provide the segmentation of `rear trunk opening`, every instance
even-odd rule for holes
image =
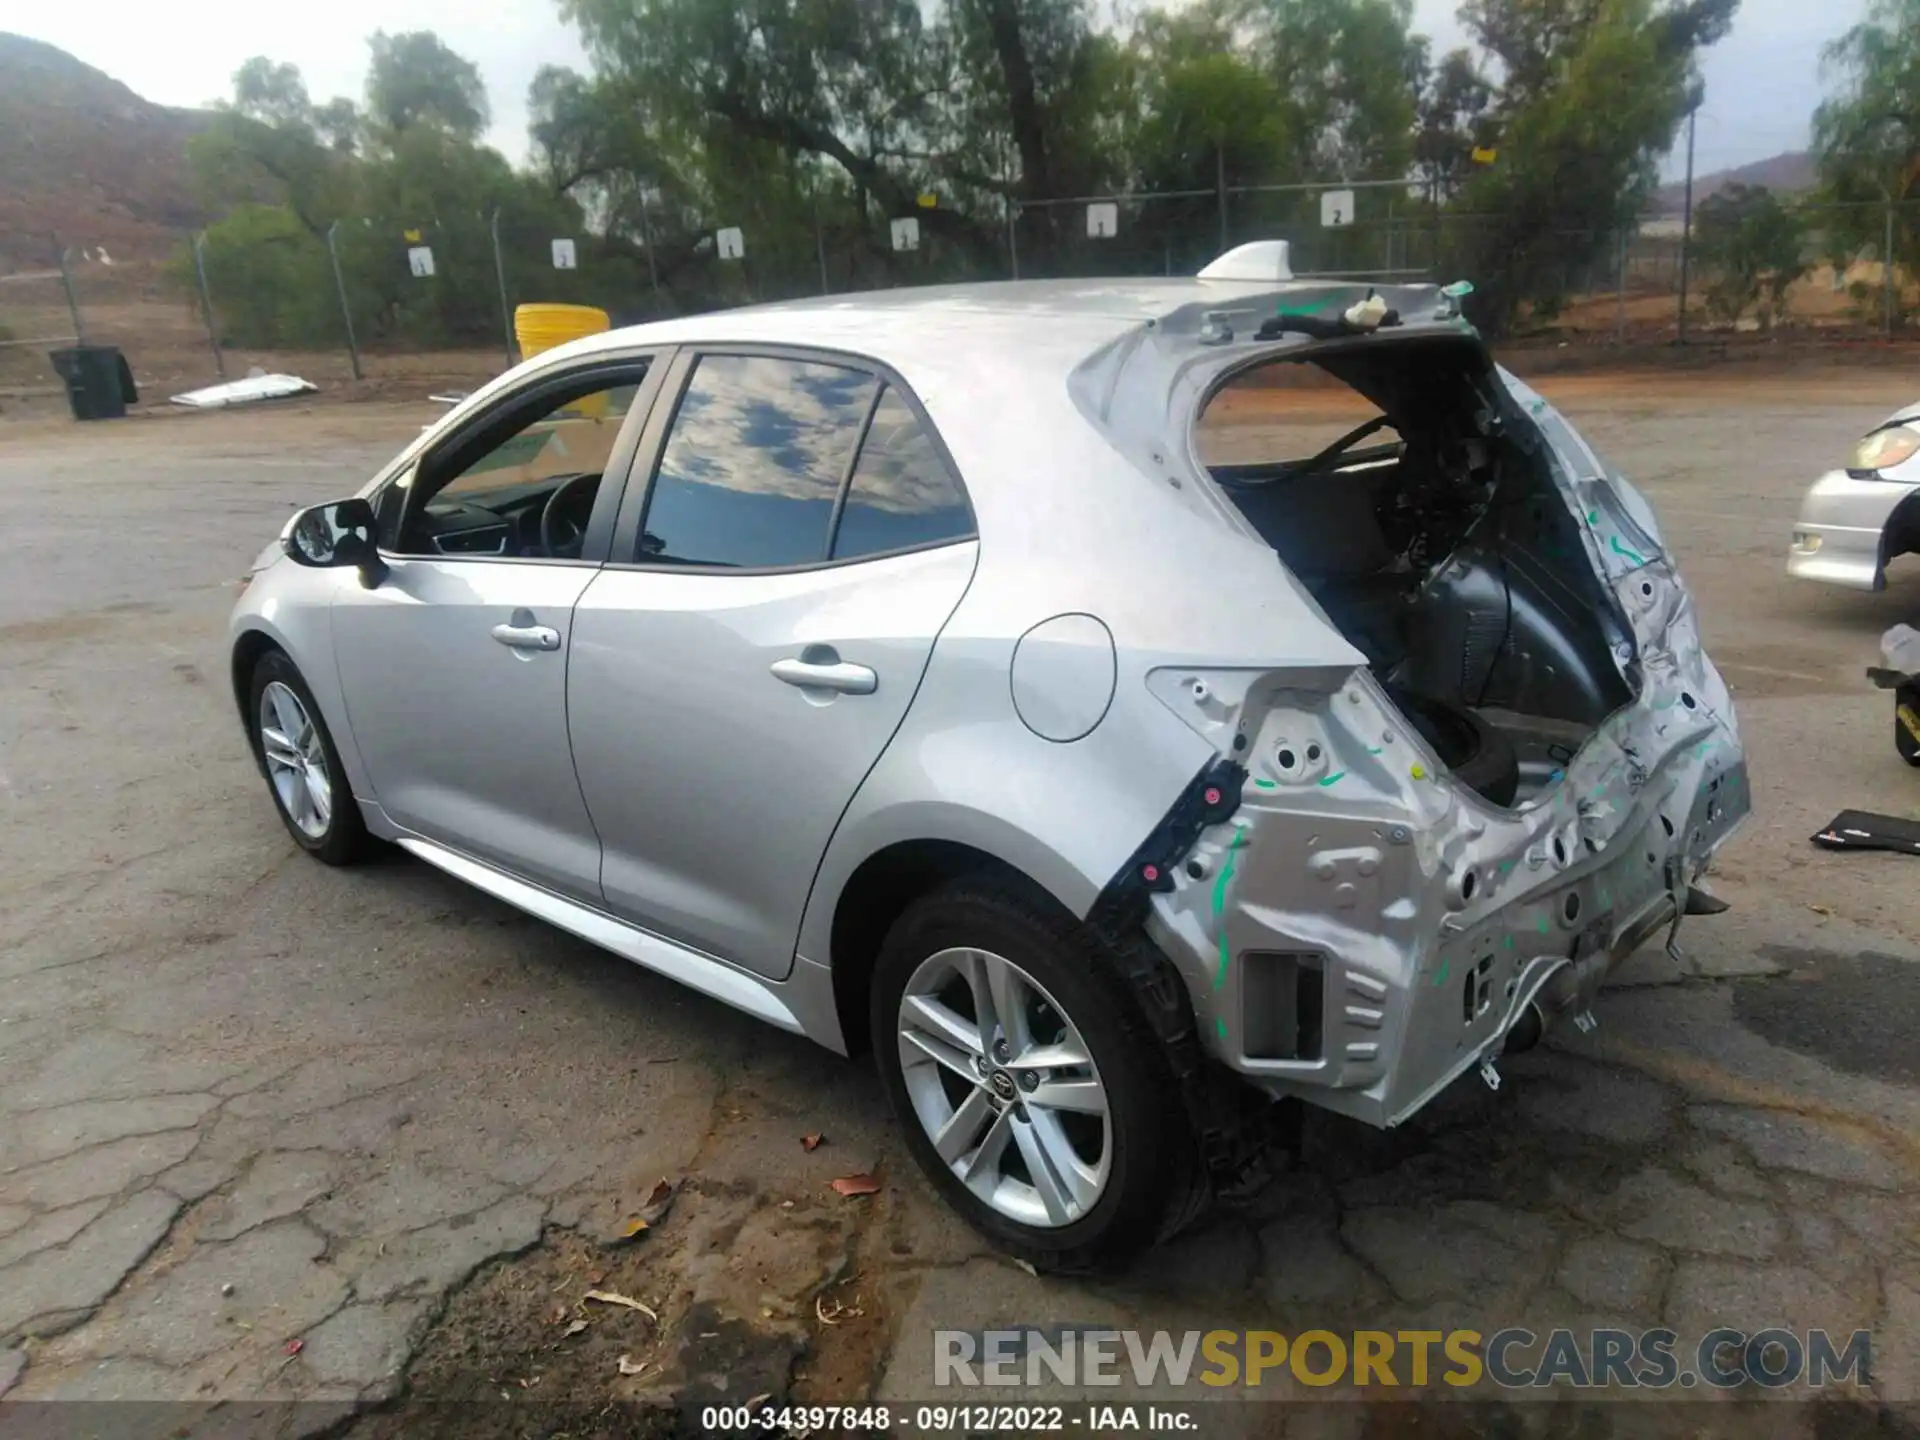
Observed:
[[[1419,730],[1459,781],[1499,806],[1523,804],[1551,784],[1604,718],[1634,696],[1614,653],[1632,642],[1609,591],[1591,563],[1569,499],[1556,483],[1546,438],[1511,399],[1479,342],[1469,334],[1449,333],[1332,342],[1239,369],[1212,393],[1196,426],[1196,444],[1215,481],[1360,651],[1410,725]]]

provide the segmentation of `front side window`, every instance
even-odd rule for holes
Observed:
[[[832,559],[841,560],[969,538],[974,524],[966,498],[939,455],[932,438],[898,390],[889,386],[876,404],[851,480],[832,547]]]
[[[645,370],[644,362],[583,375],[571,383],[545,384],[525,398],[506,402],[479,426],[398,477],[377,500],[382,547],[407,556],[578,558],[594,501]]]
[[[636,559],[646,563],[734,567],[779,567],[817,563],[826,557],[834,503],[852,463],[878,382],[866,371],[824,363],[766,356],[707,355],[696,363],[667,435],[648,500]]]

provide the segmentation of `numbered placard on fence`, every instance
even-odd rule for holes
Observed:
[[[1343,228],[1354,223],[1355,205],[1355,192],[1351,190],[1335,190],[1321,193],[1321,222],[1324,228]]]
[[[729,227],[717,230],[715,238],[717,256],[723,260],[739,260],[744,258],[744,240],[743,231],[738,227]]]
[[[435,276],[435,265],[433,252],[430,246],[416,245],[408,248],[408,260],[411,273],[414,277],[425,278]]]
[[[576,241],[570,238],[556,238],[551,241],[552,266],[557,270],[572,270],[577,268]]]
[[[892,219],[890,224],[892,247],[897,251],[918,251],[920,238],[920,228],[918,218],[910,216]]]
[[[1087,235],[1092,238],[1112,238],[1117,234],[1118,214],[1117,202],[1096,202],[1088,205],[1086,211]]]

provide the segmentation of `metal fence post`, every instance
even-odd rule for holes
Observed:
[[[515,363],[515,339],[511,312],[509,307],[503,259],[499,237],[499,211],[497,206],[492,213],[489,224],[489,230],[495,264],[497,285],[502,319],[506,361],[510,369]]]
[[[1020,277],[1019,262],[1017,247],[1017,220],[1019,212],[1019,203],[1009,195],[1007,203],[1007,237],[1010,267],[1010,278],[1017,281]]]
[[[1627,280],[1627,267],[1629,243],[1627,227],[1623,225],[1618,231],[1616,239],[1616,277],[1617,289],[1616,342],[1624,345],[1626,330]]]
[[[219,339],[217,322],[211,298],[204,261],[204,232],[193,236],[192,246],[196,272],[197,283],[210,345],[218,374],[222,380],[227,379],[223,353]]]
[[[645,189],[643,185],[638,192],[642,244],[648,263],[651,284],[657,305],[664,307],[664,298],[662,294],[654,243],[652,237]]]
[[[81,314],[67,261],[67,250],[55,236],[54,243],[60,275],[74,330],[76,344],[85,344],[85,335]]]
[[[337,220],[330,225],[326,235],[326,242],[344,324],[353,378],[357,381],[364,379],[360,354],[355,337],[347,293],[337,252],[336,237],[339,222]]]
[[[1895,202],[1890,189],[1887,198],[1884,247],[1882,256],[1884,289],[1884,333],[1889,340],[1894,333],[1896,302],[1895,258],[1894,254],[1895,234]]]
[[[812,196],[812,218],[816,241],[816,250],[820,279],[820,294],[825,295],[831,293],[824,247],[824,239],[820,216],[817,191]]]
[[[1216,141],[1216,189],[1219,218],[1219,254],[1225,254],[1228,248],[1229,221],[1228,212],[1228,197],[1224,164],[1224,144]]]

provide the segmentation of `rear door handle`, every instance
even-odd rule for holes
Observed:
[[[840,661],[822,662],[793,658],[786,658],[774,662],[770,668],[773,675],[783,682],[805,689],[824,689],[847,694],[864,695],[874,693],[877,688],[877,673],[869,667]]]
[[[551,627],[536,625],[518,625],[503,623],[493,627],[490,632],[493,639],[504,645],[518,650],[555,651],[560,648],[561,638],[558,631]]]

